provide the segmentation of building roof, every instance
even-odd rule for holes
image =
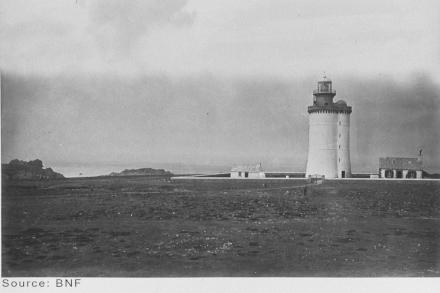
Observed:
[[[262,168],[261,164],[256,164],[258,165],[244,165],[233,167],[231,170],[231,172],[263,172],[263,168]]]
[[[422,170],[423,165],[421,160],[418,158],[412,158],[390,157],[386,157],[384,158],[380,158],[379,161],[379,168],[386,169],[392,169],[411,170]]]

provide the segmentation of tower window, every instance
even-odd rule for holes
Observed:
[[[339,162],[341,162],[341,158],[339,158]]]
[[[341,136],[341,134],[339,134],[339,139]]]
[[[339,144],[339,149],[341,149],[341,146]]]
[[[341,121],[339,121],[339,125],[341,125]]]

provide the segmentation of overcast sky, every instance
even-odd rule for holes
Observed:
[[[90,1],[82,0],[0,0],[0,65],[2,72],[2,160],[41,158],[45,164],[54,168],[88,162],[99,164],[139,164],[151,162],[229,165],[259,161],[273,168],[291,166],[298,171],[305,167],[307,147],[307,108],[316,81],[325,72],[333,79],[338,95],[352,105],[352,164],[354,170],[376,170],[379,156],[415,156],[418,147],[423,147],[427,166],[433,170],[440,170],[439,94],[440,74],[440,8],[436,1],[267,1],[103,0]]]

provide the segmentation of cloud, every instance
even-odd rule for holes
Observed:
[[[402,76],[410,74],[415,71],[426,71],[440,80],[438,67],[439,33],[437,2],[428,0],[420,1],[369,1],[362,4],[341,0],[329,4],[324,1],[239,1],[135,0],[131,1],[115,0],[1,0],[0,5],[0,66],[5,70],[26,73],[98,73],[107,74],[114,72],[127,75],[164,73],[182,76],[204,72],[237,77],[255,74],[263,74],[291,77],[325,71],[342,76],[355,73],[373,75],[379,72]]]
[[[107,72],[116,70],[128,72],[136,71],[144,60],[140,60],[140,53],[146,50],[148,46],[154,46],[154,41],[149,40],[153,32],[159,35],[178,34],[182,28],[190,27],[195,20],[195,13],[187,10],[187,0],[142,0],[124,1],[120,0],[70,1],[40,0],[5,0],[0,2],[0,65],[3,70],[19,72],[55,73],[64,72]],[[141,39],[143,44],[136,46]]]
[[[112,49],[121,49],[125,51],[130,48],[139,38],[143,37],[153,29],[162,26],[184,27],[193,24],[195,17],[195,13],[186,11],[187,0],[136,0],[128,2],[124,0],[100,0],[92,3],[90,11],[90,29],[92,33],[97,39],[99,45],[103,48]]]

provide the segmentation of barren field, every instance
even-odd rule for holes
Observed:
[[[170,182],[163,178],[131,177],[112,178],[84,178],[47,181],[24,181],[3,183],[2,192],[2,276],[104,276],[108,277],[239,276],[440,276],[440,183],[432,181],[327,181],[323,184],[304,187],[306,180],[175,180]]]

